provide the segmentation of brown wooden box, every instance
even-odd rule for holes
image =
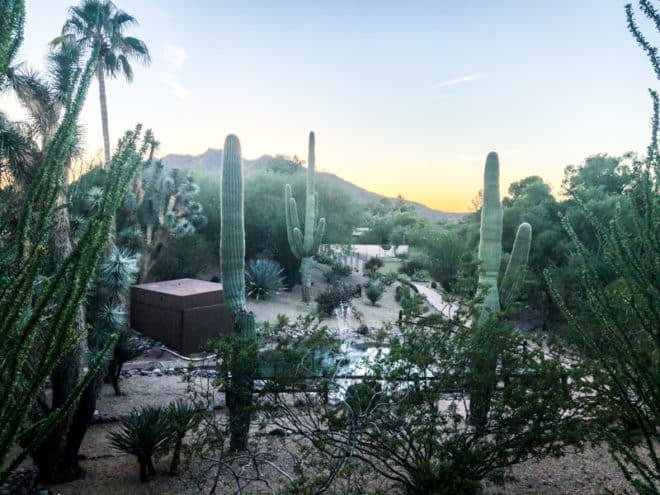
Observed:
[[[224,302],[222,284],[193,279],[179,279],[160,282],[149,283],[132,286],[130,290],[130,323],[132,328],[147,336],[160,341],[167,347],[182,354],[198,353],[207,341],[230,332],[233,326],[233,320],[229,311]]]

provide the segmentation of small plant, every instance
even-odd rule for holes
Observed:
[[[365,263],[364,268],[366,270],[375,272],[382,267],[383,267],[384,263],[380,258],[374,257],[372,257]]]
[[[246,281],[246,290],[248,295],[258,300],[264,298],[273,293],[279,293],[283,288],[283,270],[277,262],[272,260],[262,258],[251,261],[246,271],[245,277]]]
[[[331,265],[334,261],[335,263],[335,257],[327,254],[326,253],[322,253],[318,252],[313,258],[316,262],[322,264],[327,265]]]
[[[326,280],[329,284],[333,284],[342,278],[344,278],[351,275],[352,272],[350,267],[344,264],[339,261],[335,261],[330,265],[331,269],[324,274]]]
[[[373,306],[375,306],[377,301],[381,298],[384,291],[383,287],[381,285],[374,283],[370,283],[366,288],[365,293],[367,297]]]
[[[112,358],[109,363],[108,372],[116,397],[122,394],[119,385],[119,379],[124,363],[139,356],[141,352],[138,341],[130,333],[126,328],[119,332],[117,341]]]
[[[356,289],[354,285],[343,282],[336,282],[330,286],[316,297],[315,301],[317,302],[317,311],[328,316],[331,316],[336,308],[342,303],[347,303],[356,293]]]
[[[391,286],[396,280],[397,282],[397,278],[396,274],[392,273],[385,273],[379,275],[378,279],[382,284],[386,286]]]
[[[429,268],[430,264],[430,260],[428,256],[424,254],[420,253],[412,253],[399,269],[399,272],[407,275],[414,278],[415,274]]]
[[[176,475],[178,471],[182,442],[187,432],[197,427],[201,419],[201,411],[195,405],[188,401],[181,399],[170,404],[167,409],[167,422],[169,426],[170,435],[170,440],[173,445],[173,453],[169,473],[171,475]]]
[[[156,474],[153,462],[153,457],[167,449],[168,444],[171,438],[170,427],[166,410],[161,407],[145,406],[133,411],[121,419],[122,430],[109,433],[109,438],[111,446],[120,451],[137,456],[140,473],[140,481],[145,482],[152,476]]]
[[[276,322],[275,326],[278,331],[282,331],[291,325],[290,319],[287,315],[283,314],[277,314],[276,318]]]

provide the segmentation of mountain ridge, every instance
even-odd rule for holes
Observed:
[[[160,158],[167,168],[187,169],[203,173],[219,173],[222,159],[222,150],[210,148],[198,155],[180,154],[171,153]],[[255,159],[244,159],[246,174],[261,170],[274,170],[286,173],[299,173],[305,169],[300,161],[281,155],[274,156],[265,154]],[[317,175],[326,177],[330,180],[341,184],[343,188],[363,202],[375,202],[384,198],[395,199],[366,189],[336,175],[329,172],[321,172],[317,171]],[[406,199],[405,201],[416,209],[421,216],[432,221],[449,220],[458,220],[468,213],[455,213],[434,209],[424,204]]]

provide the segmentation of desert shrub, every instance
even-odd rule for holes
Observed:
[[[384,291],[383,287],[379,284],[375,283],[371,283],[365,288],[365,293],[371,304],[375,306],[377,301],[381,298]]]
[[[376,271],[382,267],[384,263],[383,262],[380,258],[375,257],[371,257],[364,265],[365,270],[374,271]]]
[[[245,277],[247,294],[256,299],[264,298],[273,293],[278,293],[283,287],[283,270],[277,262],[272,260],[260,258],[261,259],[252,260],[246,270]]]
[[[156,474],[153,459],[155,455],[164,453],[170,440],[170,427],[165,409],[161,407],[144,406],[131,412],[126,416],[121,418],[121,429],[110,433],[109,438],[111,446],[120,451],[137,456],[140,472],[140,479],[143,483]]]
[[[399,302],[402,308],[404,320],[407,323],[420,316],[429,309],[425,304],[425,298],[413,289],[407,284],[404,284],[399,287],[401,287]]]
[[[399,269],[399,272],[407,275],[412,277],[416,272],[420,272],[429,268],[430,264],[430,260],[428,256],[422,253],[411,253],[408,258],[401,266]]]
[[[387,286],[391,286],[396,280],[397,282],[397,275],[393,273],[386,273],[382,274],[379,274],[378,279],[380,283]]]
[[[435,320],[431,323],[414,322],[402,328],[403,338],[384,334],[380,343],[391,351],[378,355],[362,380],[344,389],[331,380],[324,384],[332,390],[342,390],[328,403],[319,401],[316,392],[299,394],[296,405],[274,385],[264,399],[269,405],[270,421],[290,434],[291,441],[311,444],[313,452],[326,460],[317,473],[304,472],[307,477],[319,476],[318,486],[330,487],[343,474],[361,464],[375,476],[393,483],[396,489],[409,494],[478,494],[482,478],[498,476],[503,468],[529,459],[561,454],[567,446],[580,443],[582,425],[571,387],[579,373],[564,367],[559,360],[546,357],[541,350],[531,350],[523,346],[522,338],[510,327],[494,323],[480,328],[456,325],[457,321]],[[478,429],[469,427],[469,412],[463,405],[472,382],[486,380],[467,365],[476,353],[483,352],[479,345],[486,334],[490,340],[501,364],[493,378],[499,385],[492,396],[486,428]],[[367,486],[351,486],[358,493]]]
[[[340,281],[331,285],[317,296],[315,300],[317,304],[317,312],[330,316],[331,316],[336,308],[342,303],[348,303],[351,298],[355,297],[357,289],[355,285]]]
[[[314,256],[314,260],[319,263],[322,264],[326,265],[330,265],[335,261],[335,257],[325,253],[319,252]]]
[[[344,264],[339,261],[335,261],[330,265],[331,269],[325,272],[324,277],[328,283],[332,284],[345,277],[351,275],[352,271],[350,267]]]

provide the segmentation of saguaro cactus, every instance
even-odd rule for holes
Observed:
[[[487,286],[487,291],[484,298],[482,315],[486,315],[490,312],[496,312],[509,306],[512,301],[524,275],[529,255],[532,235],[532,229],[530,223],[522,223],[518,229],[511,254],[500,289],[498,285],[498,279],[502,254],[502,222],[503,216],[499,190],[499,161],[497,153],[491,152],[487,157],[484,173],[484,188],[481,218],[479,251],[478,255],[480,263],[479,284]]]
[[[225,141],[222,170],[221,217],[221,260],[222,278],[225,301],[234,318],[234,336],[236,344],[231,361],[231,381],[226,391],[226,400],[229,410],[230,434],[230,447],[234,450],[244,450],[247,446],[247,442],[252,410],[252,398],[256,357],[256,339],[254,315],[246,311],[245,300],[245,242],[243,174],[240,142],[236,136],[228,135]]]
[[[303,302],[309,302],[310,298],[312,257],[317,252],[325,230],[325,218],[320,218],[317,224],[318,210],[318,195],[315,190],[315,134],[310,131],[309,138],[308,162],[307,175],[304,235],[301,230],[296,201],[292,194],[291,187],[288,183],[285,187],[285,212],[288,241],[293,254],[301,260],[302,298]]]
[[[499,191],[499,160],[496,152],[490,152],[487,157],[484,173],[484,188],[481,218],[479,251],[478,255],[480,263],[479,284],[487,287],[479,318],[480,323],[484,323],[491,315],[498,312],[502,307],[506,308],[515,299],[516,293],[524,276],[530,248],[532,232],[530,224],[522,223],[518,229],[511,254],[500,289],[497,285],[502,255],[502,243],[503,215]],[[477,346],[481,351],[473,361],[474,373],[477,378],[470,389],[470,421],[476,428],[480,429],[486,426],[493,391],[497,383],[496,372],[498,350],[493,345],[488,333],[477,329]]]

